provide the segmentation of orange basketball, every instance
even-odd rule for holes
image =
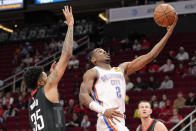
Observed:
[[[176,14],[175,10],[171,5],[167,4],[161,4],[157,6],[154,12],[154,19],[156,23],[160,26],[164,27],[168,27],[168,26],[172,25],[175,19]]]

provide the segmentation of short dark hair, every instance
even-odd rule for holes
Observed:
[[[151,109],[151,103],[149,101],[145,100],[141,100],[138,104],[138,108],[139,110],[139,105],[142,103],[149,103]]]
[[[43,71],[43,68],[39,66],[33,66],[35,67],[30,67],[26,69],[25,70],[24,77],[24,81],[26,85],[28,88],[33,88],[34,90],[37,86],[37,82],[39,78]]]

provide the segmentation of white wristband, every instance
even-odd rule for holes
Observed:
[[[90,109],[98,113],[104,114],[104,113],[106,109],[105,108],[101,106],[97,103],[94,101],[92,101],[89,105],[89,109]]]

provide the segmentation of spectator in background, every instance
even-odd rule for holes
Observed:
[[[56,44],[56,43],[54,39],[52,39],[49,45],[49,49],[52,50],[53,53],[54,48],[55,50]]]
[[[70,60],[68,64],[68,68],[71,69],[75,69],[79,68],[79,61],[76,57],[76,56],[73,55]]]
[[[159,88],[159,83],[155,78],[154,76],[150,76],[149,79],[148,88],[151,89],[155,90],[155,89]]]
[[[141,77],[137,77],[136,79],[136,83],[134,85],[134,90],[136,90],[140,91],[147,88],[147,85],[142,81]]]
[[[75,113],[73,113],[72,118],[72,120],[65,124],[67,128],[68,127],[70,128],[79,127],[81,123],[81,121],[79,119],[77,114]]]
[[[178,113],[178,109],[174,108],[173,110],[173,114],[172,117],[170,117],[168,121],[171,123],[177,124],[178,123],[183,119],[181,114],[180,116]]]
[[[28,54],[29,53],[25,46],[23,46],[21,51],[21,55],[25,55],[24,56]]]
[[[22,109],[25,110],[23,109],[27,109],[27,103],[24,102],[23,99],[22,95],[19,95],[18,100],[18,102],[16,104],[16,110],[19,111]]]
[[[8,117],[14,117],[16,115],[16,111],[13,107],[13,105],[8,105],[7,110],[6,109],[3,115],[3,118],[6,119]]]
[[[140,51],[141,49],[141,45],[137,39],[135,39],[132,47],[134,51]]]
[[[33,48],[30,44],[29,42],[24,43],[26,44],[26,48],[30,55],[31,54],[32,56],[33,52]]]
[[[186,100],[185,105],[188,106],[196,106],[196,100],[195,95],[193,91],[189,92],[188,96],[190,97]]]
[[[178,67],[177,69],[176,67],[176,73],[177,75],[181,75],[182,76],[188,72],[188,69],[184,67],[184,66],[181,62]]]
[[[78,44],[76,40],[74,39],[73,47],[74,51],[78,46]]]
[[[163,65],[159,68],[159,72],[166,72],[164,73],[169,72],[170,72],[174,70],[175,66],[170,59],[167,59],[167,63]]]
[[[171,116],[172,114],[173,107],[170,101],[171,100],[168,100],[164,103],[166,104],[165,107],[161,108],[160,109],[160,115],[167,116]]]
[[[152,109],[155,109],[159,107],[159,105],[156,95],[153,95],[151,98],[150,104],[151,102]]]
[[[130,81],[129,77],[124,78],[126,79],[126,90],[127,92],[131,90],[134,86],[135,85],[131,82]]]
[[[63,41],[61,40],[59,40],[57,44],[58,50],[61,51],[63,46]]]
[[[186,100],[183,96],[182,92],[179,92],[177,95],[177,97],[174,101],[174,105],[173,103],[174,108],[180,109],[184,107]]]
[[[133,118],[137,118],[140,119],[141,118],[138,112],[138,108],[136,108],[134,112]]]
[[[172,89],[174,85],[173,86],[173,82],[168,75],[166,75],[164,80],[161,84],[159,89]]]
[[[174,60],[175,60],[176,55],[175,51],[171,50],[169,52],[169,59]]]
[[[185,51],[183,47],[182,46],[179,48],[179,52],[176,56],[176,58],[178,61],[182,61],[190,59],[189,58],[189,54],[186,52]]]
[[[0,104],[3,104],[4,94],[4,92],[2,90],[0,93]]]
[[[3,123],[3,115],[5,111],[3,108],[3,106],[0,102],[0,123]]]
[[[153,61],[151,66],[150,66],[148,71],[151,73],[154,73],[159,71],[160,66],[158,64],[156,59],[154,60]]]
[[[25,59],[22,60],[23,63],[28,64],[32,64],[33,62],[33,58],[29,55],[31,54],[27,54],[25,58]]]
[[[39,52],[40,51],[36,50],[35,55],[33,59],[33,63],[35,63],[39,62],[42,58],[42,57]]]
[[[83,106],[84,105],[80,103],[78,107],[75,107],[73,112],[75,112],[79,114],[79,116],[83,116],[84,114],[88,113],[88,109],[87,108]]]
[[[86,128],[90,126],[91,124],[91,122],[89,120],[87,115],[84,115],[81,123],[81,127]]]
[[[64,112],[65,110],[65,114],[67,115],[67,117],[69,121],[69,116],[73,113],[74,109],[74,100],[72,99],[70,99],[68,104],[69,104],[66,108],[65,106]]]
[[[21,71],[25,68],[25,64],[22,62],[21,63],[18,67],[15,68],[14,73],[17,73]]]
[[[141,43],[141,47],[143,50],[147,50],[151,48],[151,43],[144,38],[142,44]]]
[[[1,79],[0,81],[0,86],[1,88],[4,84],[4,83]]]
[[[159,103],[159,108],[162,109],[165,107],[166,107],[166,102],[169,101],[170,103],[170,101],[165,93],[164,95],[163,93],[162,98],[162,99]]]
[[[3,99],[3,105],[9,106],[7,105],[12,105],[14,101],[13,97],[11,97],[11,93],[9,92],[8,91]]]

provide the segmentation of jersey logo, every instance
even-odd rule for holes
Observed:
[[[121,72],[121,69],[117,67],[115,67],[114,70],[116,72]]]

